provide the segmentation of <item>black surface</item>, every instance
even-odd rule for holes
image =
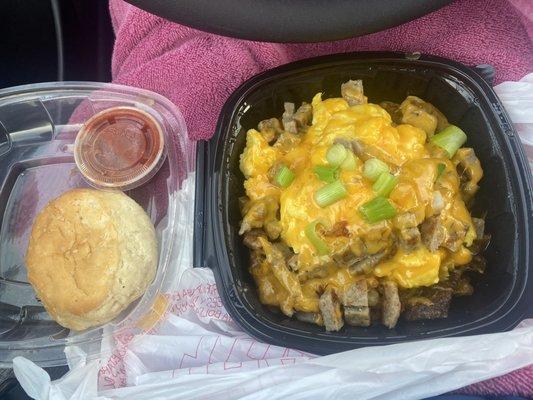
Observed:
[[[58,80],[57,49],[57,44],[51,5],[49,1],[37,0],[3,0],[0,4],[0,14],[2,18],[0,25],[1,56],[0,69],[0,87],[6,87],[26,83],[54,80]]]
[[[62,22],[65,70],[64,81],[92,81],[107,82],[111,81],[111,59],[114,40],[114,35],[109,14],[108,1],[104,0],[60,0],[60,10]]]
[[[527,314],[529,301],[526,296],[533,286],[530,270],[531,227],[533,218],[531,175],[518,137],[500,102],[488,84],[474,71],[458,63],[435,57],[414,57],[396,53],[352,53],[305,60],[268,71],[249,80],[234,92],[222,109],[214,139],[198,146],[198,183],[206,194],[197,198],[196,210],[203,210],[195,225],[195,266],[205,266],[213,269],[219,293],[229,314],[249,334],[269,343],[296,348],[318,354],[326,354],[369,345],[380,345],[429,338],[487,333],[511,329]],[[485,171],[474,209],[475,216],[486,211],[486,230],[493,236],[487,254],[487,272],[474,282],[474,295],[454,299],[448,319],[411,322],[401,321],[392,331],[380,326],[365,328],[345,326],[340,332],[325,332],[322,327],[294,320],[271,310],[259,302],[253,280],[248,272],[249,254],[238,233],[241,217],[237,198],[244,194],[242,174],[239,169],[239,157],[245,145],[246,131],[263,119],[281,115],[284,101],[296,102],[309,101],[315,93],[322,91],[324,98],[340,96],[340,83],[349,79],[363,79],[366,93],[371,103],[386,100],[400,102],[408,95],[417,95],[429,101],[442,111],[452,123],[461,127],[468,135],[467,145],[474,148]]]
[[[111,54],[114,39],[106,0],[59,0],[55,1],[43,0],[1,0],[0,5],[0,14],[3,18],[0,24],[1,57],[0,68],[0,88],[30,83],[65,80],[111,81]],[[58,52],[62,52],[62,62],[60,65],[58,58]],[[53,3],[56,3],[56,13],[54,17]]]
[[[128,0],[128,2],[164,18],[202,30],[227,36],[253,40],[280,42],[314,42],[336,40],[379,31],[415,19],[452,2],[451,0],[298,0]]]

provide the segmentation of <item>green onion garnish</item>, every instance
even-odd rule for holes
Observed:
[[[356,160],[354,155],[351,151],[347,150],[347,155],[345,159],[340,166],[342,168],[340,169],[351,171],[355,170],[356,166]]]
[[[313,170],[319,179],[325,182],[330,183],[334,182],[337,178],[337,168],[318,165],[319,166],[315,166]]]
[[[314,198],[317,204],[321,207],[325,207],[330,205],[338,201],[347,196],[347,192],[345,188],[342,183],[338,180],[333,182],[326,185],[319,189],[315,193]]]
[[[326,154],[326,158],[329,164],[330,164],[335,167],[340,166],[346,158],[348,151],[343,145],[339,144],[335,144],[329,148]]]
[[[445,170],[446,166],[444,163],[439,163],[437,166],[437,174],[435,180],[436,181],[438,180]]]
[[[278,171],[275,177],[275,181],[280,187],[285,188],[289,186],[293,181],[295,177],[295,175],[287,166],[283,165],[278,169]]]
[[[363,175],[368,179],[372,181],[376,181],[383,172],[389,172],[389,168],[387,164],[380,160],[375,158],[373,158],[365,161],[363,168]]]
[[[466,142],[467,136],[461,129],[454,125],[450,125],[429,139],[431,143],[432,143],[445,150],[448,154],[450,158],[454,155],[459,148]]]
[[[379,196],[387,197],[397,184],[397,178],[388,172],[383,172],[375,182],[372,187],[375,193]]]
[[[319,224],[324,225],[318,219],[306,226],[305,230],[305,234],[308,239],[315,248],[319,255],[325,255],[329,254],[329,249],[327,245],[318,235],[316,231],[316,226]]]
[[[359,210],[363,216],[368,222],[373,223],[392,218],[396,215],[396,210],[389,200],[383,197],[379,196],[375,198],[359,207]]]

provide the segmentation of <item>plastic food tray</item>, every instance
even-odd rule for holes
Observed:
[[[170,262],[176,251],[176,217],[175,193],[180,187],[180,183],[194,165],[192,144],[188,142],[185,123],[178,109],[167,99],[149,91],[109,84],[77,82],[36,84],[0,90],[0,213],[2,217],[0,232],[0,367],[7,367],[15,356],[23,356],[43,366],[61,365],[66,363],[64,352],[65,345],[81,345],[90,357],[99,355],[101,341],[119,334],[143,332],[138,323],[148,314],[159,293],[172,284],[176,278]],[[143,110],[155,118],[162,127],[166,144],[167,156],[161,168],[150,181],[126,193],[137,201],[147,212],[155,226],[159,244],[159,260],[156,277],[144,295],[113,321],[103,326],[78,332],[70,331],[55,323],[41,305],[27,279],[24,257],[34,218],[49,201],[70,188],[89,187],[74,163],[73,146],[77,134],[83,122],[98,112],[115,106],[130,106]]]
[[[251,78],[233,93],[222,110],[214,139],[198,146],[197,175],[195,266],[212,267],[222,300],[229,313],[240,326],[251,335],[273,344],[292,347],[318,354],[326,354],[367,345],[381,345],[421,339],[487,333],[508,330],[529,314],[527,294],[532,291],[531,266],[532,186],[531,177],[520,141],[502,105],[489,85],[477,72],[461,64],[441,58],[399,53],[350,53],[305,60],[280,67]],[[371,102],[389,101],[400,102],[408,95],[416,95],[430,102],[443,112],[453,124],[460,126],[468,135],[467,145],[474,148],[482,164],[485,173],[475,205],[475,214],[486,212],[486,231],[493,236],[486,254],[487,262],[486,273],[474,282],[474,295],[454,299],[447,319],[411,322],[401,321],[392,331],[378,325],[366,328],[346,326],[338,332],[327,332],[321,327],[292,319],[261,304],[258,298],[253,280],[248,272],[249,254],[238,234],[241,217],[237,199],[244,194],[242,174],[239,169],[239,157],[245,145],[246,130],[257,126],[259,120],[281,115],[284,101],[298,103],[311,100],[315,93],[323,91],[323,98],[340,97],[340,84],[349,79],[363,79],[366,94]]]

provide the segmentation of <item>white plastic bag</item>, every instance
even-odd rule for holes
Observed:
[[[46,372],[26,359],[14,359],[14,371],[22,386],[31,397],[40,400],[115,399],[252,399],[256,400],[293,399],[418,399],[443,393],[529,365],[533,360],[533,320],[524,321],[521,326],[510,332],[461,338],[449,338],[359,349],[319,358],[296,350],[259,343],[239,330],[223,308],[210,270],[191,268],[192,227],[181,226],[181,249],[175,261],[178,279],[174,288],[170,288],[164,299],[169,305],[169,313],[158,327],[139,337],[117,337],[114,343],[103,343],[104,354],[109,354],[107,359],[85,361],[83,349],[69,347],[66,351],[71,371],[59,380],[51,382]],[[533,164],[533,73],[520,81],[503,83],[495,89],[515,123]],[[194,192],[194,177],[190,176],[178,196],[180,212],[193,212],[190,202]]]
[[[25,359],[15,359],[15,373],[29,395],[39,400],[92,399],[210,399],[221,398],[225,400],[240,399],[268,400],[283,399],[396,399],[419,399],[453,390],[468,384],[503,374],[530,364],[533,359],[533,321],[529,320],[521,327],[510,332],[461,338],[450,338],[415,342],[379,347],[364,348],[313,359],[303,356],[277,354],[275,359],[261,359],[266,364],[261,369],[259,361],[236,361],[243,356],[248,357],[254,341],[246,337],[209,331],[182,318],[176,318],[168,322],[175,327],[175,335],[157,335],[144,337],[130,348],[126,355],[130,386],[102,391],[96,394],[96,375],[100,366],[97,361],[80,365],[58,381],[51,382],[46,372]],[[221,341],[220,354],[214,355],[210,344]],[[253,351],[258,356],[267,351],[268,345],[261,345]],[[228,353],[228,348],[234,349],[240,339],[238,351]],[[190,335],[192,328],[200,338]]]
[[[529,161],[530,167],[533,171],[533,73],[530,73],[517,82],[504,82],[498,85],[494,88],[513,122],[523,144]]]

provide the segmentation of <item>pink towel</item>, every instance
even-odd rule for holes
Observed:
[[[219,112],[228,95],[243,81],[261,71],[298,59],[330,53],[360,50],[420,51],[424,53],[439,55],[460,61],[468,65],[487,63],[494,65],[497,72],[496,81],[517,80],[533,70],[533,46],[517,10],[504,0],[461,0],[419,19],[385,31],[353,39],[329,43],[309,44],[278,44],[251,42],[216,36],[175,24],[142,11],[119,0],[110,0],[110,6],[116,38],[112,67],[114,81],[134,86],[140,86],[161,93],[177,104],[184,113],[191,137],[195,139],[208,138],[212,135]],[[516,6],[521,8],[531,16],[531,0],[513,0]]]
[[[461,0],[419,19],[385,31],[352,39],[328,43],[306,44],[278,44],[244,41],[212,35],[170,22],[140,10],[119,0],[110,0],[110,8],[116,39],[112,63],[113,82],[150,89],[174,101],[184,114],[191,139],[203,139],[212,137],[220,109],[230,93],[246,79],[264,70],[299,59],[325,54],[361,50],[419,51],[423,53],[439,55],[460,61],[468,65],[489,63],[496,67],[496,81],[517,80],[533,70],[533,46],[531,36],[533,32],[533,9],[531,0]],[[504,376],[464,388],[463,393],[478,394],[499,394],[533,396],[533,366]]]

